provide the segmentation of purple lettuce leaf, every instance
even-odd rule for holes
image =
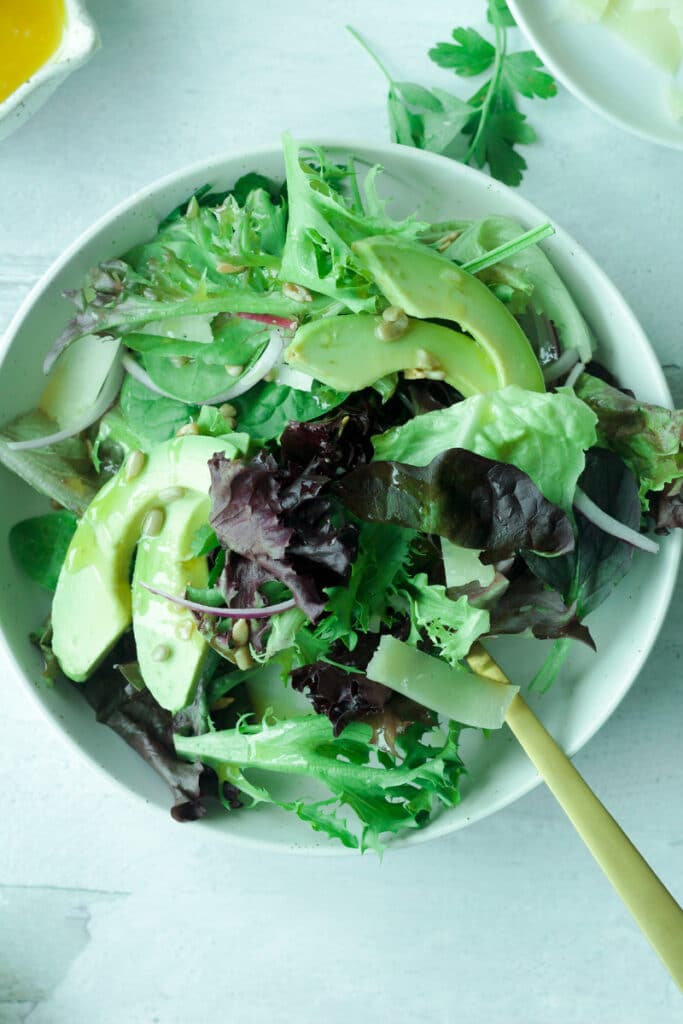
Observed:
[[[97,721],[105,724],[119,735],[152,767],[168,786],[173,796],[172,816],[178,822],[197,820],[207,814],[202,798],[206,782],[205,773],[200,765],[186,763],[177,757],[173,743],[173,734],[181,732],[185,735],[199,735],[208,729],[208,710],[205,704],[203,688],[199,688],[193,705],[174,716],[158,704],[147,689],[139,689],[127,682],[123,674],[110,665],[101,669],[85,683],[76,686],[96,712]]]
[[[333,644],[329,658],[294,670],[290,679],[293,689],[307,694],[317,714],[326,715],[332,724],[334,736],[339,736],[350,722],[360,720],[371,724],[376,732],[382,730],[389,742],[416,720],[428,724],[431,720],[430,713],[414,702],[401,696],[382,684],[367,679],[365,671],[379,642],[380,635],[376,633],[361,634],[352,652],[342,643]],[[409,625],[405,622],[398,625],[396,632],[401,635],[407,635]]]
[[[633,545],[605,533],[576,510],[577,537],[575,549],[560,558],[547,559],[526,551],[523,556],[531,572],[545,584],[559,592],[568,606],[576,606],[577,615],[582,619],[603,602],[629,570],[633,555]],[[585,470],[579,480],[580,487],[602,509],[609,515],[635,530],[639,529],[641,515],[637,480],[620,457],[605,449],[593,448],[587,453]]]
[[[683,476],[678,479],[668,485],[660,492],[651,495],[652,501],[651,510],[655,519],[655,532],[663,534],[674,528],[683,528]]]
[[[570,521],[562,510],[544,497],[526,473],[513,466],[486,458],[464,449],[452,448],[442,453],[426,466],[416,467],[393,461],[375,462],[352,471],[333,485],[333,490],[349,510],[364,521],[390,523],[442,536],[464,547],[483,549],[482,562],[494,563],[521,550],[537,551],[547,555],[560,555],[573,549],[574,539]]]
[[[210,462],[212,507],[210,522],[223,548],[229,553],[220,583],[227,599],[238,606],[254,605],[258,589],[268,580],[277,580],[286,586],[299,606],[313,622],[319,617],[325,606],[324,587],[346,583],[357,548],[357,530],[334,508],[331,500],[320,493],[330,479],[326,475],[279,465],[270,453],[260,452],[249,464],[227,459],[218,453]]]
[[[530,634],[539,639],[554,639],[569,637],[582,641],[595,650],[595,644],[587,627],[581,623],[577,615],[577,605],[576,600],[568,607],[558,592],[544,586],[540,580],[526,574],[513,580],[490,610],[490,627],[487,635],[496,636],[507,634]]]

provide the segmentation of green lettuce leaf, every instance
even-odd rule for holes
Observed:
[[[647,496],[650,491],[662,491],[666,485],[683,479],[683,410],[672,410],[635,399],[588,373],[583,373],[575,385],[576,394],[596,413],[598,443],[619,455],[634,474],[638,482],[641,501],[647,510],[649,504]]]
[[[87,448],[81,437],[73,437],[44,448],[18,451],[9,448],[7,442],[30,440],[54,434],[59,428],[55,421],[41,410],[37,409],[21,415],[3,427],[0,433],[0,463],[27,482],[33,489],[53,500],[78,515],[82,515],[99,488],[99,484],[89,457]]]
[[[340,168],[332,163],[319,147],[298,144],[286,133],[283,140],[289,207],[287,234],[280,273],[283,280],[293,282],[342,302],[354,312],[375,310],[378,292],[370,276],[353,254],[352,244],[360,239],[379,234],[393,234],[415,239],[428,226],[414,219],[395,221],[390,218],[377,194],[375,183],[378,166],[368,172],[361,195],[353,164]],[[346,197],[340,189],[346,182],[351,195]],[[302,159],[301,151],[313,155],[306,160]]]
[[[459,802],[458,780],[464,769],[458,753],[459,728],[451,723],[446,734],[418,722],[395,738],[396,754],[373,745],[371,726],[353,722],[335,739],[330,721],[325,716],[309,715],[277,722],[248,725],[243,721],[234,729],[211,732],[195,737],[174,736],[175,751],[182,757],[213,768],[218,773],[220,793],[222,781],[236,787],[254,803],[269,802],[294,813],[313,827],[353,848],[384,850],[387,836],[426,826],[436,806],[452,807]],[[294,776],[307,776],[321,783],[331,791],[332,799],[316,801],[301,799],[281,801],[266,786],[264,773]],[[360,837],[339,813],[344,804],[354,811],[360,823]],[[259,769],[259,782],[250,779],[250,772]],[[222,801],[229,810],[229,801]]]
[[[490,459],[511,464],[527,474],[546,498],[566,511],[571,509],[577,481],[584,467],[584,451],[595,443],[595,414],[568,389],[562,388],[554,393],[535,393],[511,386],[499,391],[473,396],[452,406],[417,416],[405,424],[374,437],[375,459],[400,461],[415,466],[425,466],[447,448],[464,448]]]
[[[282,293],[279,275],[281,255],[285,236],[286,208],[283,203],[274,203],[267,192],[261,189],[248,195],[241,207],[234,195],[192,197],[181,215],[177,210],[161,224],[153,240],[133,248],[121,258],[93,267],[83,287],[72,296],[78,310],[54,344],[50,359],[56,358],[73,341],[92,333],[127,334],[151,323],[183,317],[206,316],[226,312],[266,313],[286,317],[304,317],[331,304],[328,299],[315,299],[305,305]]]
[[[358,633],[376,631],[381,623],[389,624],[393,620],[392,599],[404,575],[411,557],[411,545],[417,534],[414,530],[385,524],[365,523],[360,527],[358,555],[352,565],[348,586],[329,588],[325,616],[316,628],[316,636],[331,643],[340,638],[351,651],[356,645]]]
[[[422,629],[437,649],[440,657],[456,668],[466,655],[474,642],[489,629],[489,612],[471,605],[466,595],[454,601],[448,597],[444,586],[429,584],[426,574],[421,573],[406,579],[402,591],[408,598],[412,627],[408,642],[416,645],[421,639]]]

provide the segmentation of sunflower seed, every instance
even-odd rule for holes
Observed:
[[[140,474],[145,465],[146,459],[145,454],[140,450],[132,450],[129,454],[126,460],[124,474],[126,480],[131,481]]]

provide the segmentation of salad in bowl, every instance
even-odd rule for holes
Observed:
[[[583,651],[577,663],[599,657],[592,615],[637,563],[662,557],[652,535],[683,525],[681,438],[683,415],[634,395],[612,372],[563,279],[539,243],[555,229],[543,222],[529,228],[496,210],[467,218],[455,200],[452,220],[393,214],[381,194],[379,165],[284,137],[284,179],[256,165],[219,190],[209,180],[154,220],[150,205],[129,246],[112,236],[111,250],[68,295],[76,311],[54,334],[45,360],[46,384],[35,409],[13,417],[1,430],[1,461],[54,506],[13,522],[8,540],[16,563],[30,579],[52,592],[46,624],[30,623],[54,688],[85,699],[103,724],[120,735],[169,784],[174,818],[193,821],[222,806],[232,822],[273,808],[350,847],[381,850],[393,837],[419,832],[459,804],[479,756],[466,751],[493,746],[517,687],[477,674],[477,645],[502,638],[539,654],[509,661],[511,678],[541,694],[554,685],[569,651]]]

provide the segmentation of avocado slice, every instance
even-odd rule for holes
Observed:
[[[183,596],[187,585],[204,588],[208,581],[208,566],[206,557],[191,557],[190,546],[198,528],[207,522],[210,510],[210,498],[206,495],[192,490],[186,496],[177,498],[166,505],[164,525],[157,536],[142,536],[138,544],[132,586],[132,617],[139,667],[146,686],[161,706],[174,713],[191,702],[210,648],[196,628],[192,612],[146,590],[142,584],[148,583],[168,593]]]
[[[240,452],[229,438],[187,435],[159,444],[147,457],[144,467],[133,479],[127,479],[125,466],[95,496],[80,522],[69,547],[58,581],[52,608],[53,650],[65,674],[74,681],[83,681],[91,675],[131,623],[132,613],[129,575],[132,558],[147,514],[158,507],[165,516],[176,499],[168,488],[182,488],[184,492],[198,492],[206,499],[210,484],[208,461],[218,450],[233,458]]]
[[[403,309],[411,317],[452,320],[470,334],[490,358],[499,377],[499,388],[511,384],[530,390],[545,391],[541,370],[530,343],[512,315],[501,301],[476,277],[459,268],[447,258],[421,243],[389,236],[374,236],[354,243],[353,249],[389,302]]]
[[[409,318],[405,334],[393,340],[383,341],[375,333],[383,322],[381,317],[363,314],[351,314],[314,321],[301,326],[285,353],[285,362],[340,391],[358,390],[371,385],[385,375],[401,370],[431,368],[445,373],[445,379],[466,396],[496,390],[504,385],[489,356],[476,341],[454,330],[424,321]]]

